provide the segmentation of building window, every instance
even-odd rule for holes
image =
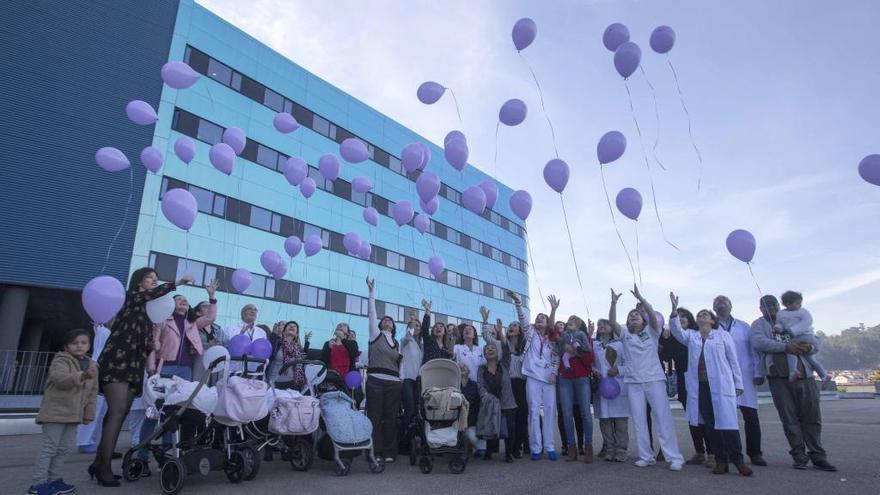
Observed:
[[[320,228],[310,224],[304,224],[303,235],[303,240],[305,240],[308,236],[313,235],[317,235],[321,237],[324,249],[325,248],[329,247],[330,234],[329,231],[324,230]]]
[[[460,275],[454,272],[447,270],[447,283],[452,286],[457,287],[461,286]]]
[[[502,252],[496,248],[492,247],[491,249],[492,257],[493,260],[501,262],[503,258],[502,257]]]
[[[286,113],[291,113],[293,110],[293,102],[289,100],[285,99],[284,102],[283,111]]]
[[[500,215],[494,211],[490,211],[490,220],[494,223],[498,225],[501,225],[502,219]]]
[[[367,193],[362,193],[351,190],[351,201],[362,206],[366,206],[368,197]]]
[[[280,233],[281,227],[281,216],[277,214],[274,213],[272,214],[271,231],[276,233]]]
[[[272,221],[272,213],[264,209],[252,205],[251,210],[249,225],[262,230],[269,231]]]
[[[196,138],[212,145],[221,142],[222,138],[223,129],[219,126],[203,119],[199,119],[198,128]]]
[[[397,253],[392,252],[388,250],[387,255],[386,266],[399,270],[405,270],[405,260],[402,256]]]
[[[277,112],[281,112],[284,108],[284,98],[277,93],[267,88],[266,87],[263,103]]]
[[[460,194],[455,190],[449,187],[446,187],[446,198],[453,202],[454,203],[458,204],[460,200]]]
[[[447,240],[453,243],[458,244],[459,244],[460,240],[460,233],[457,231],[452,229],[448,229],[447,232]]]
[[[484,286],[483,282],[476,279],[471,279],[471,291],[476,293],[481,294],[484,292]]]
[[[219,195],[215,195],[214,198],[213,213],[218,216],[224,217],[225,213],[225,209],[226,199],[224,196]]]
[[[361,310],[362,308],[362,298],[354,295],[348,294],[346,297],[346,301],[345,312],[358,315],[362,314]]]
[[[482,242],[472,237],[471,236],[470,242],[470,246],[471,250],[477,253],[481,253],[483,248],[482,247]]]
[[[404,174],[405,172],[399,159],[393,156],[389,158],[389,168],[393,171],[399,174]]]
[[[232,74],[231,81],[231,87],[237,91],[240,91],[242,78],[241,74],[237,72],[233,72]]]
[[[300,286],[298,302],[301,305],[316,307],[318,304],[318,295],[319,290],[315,287],[304,285]]]
[[[330,123],[325,119],[321,117],[314,113],[313,118],[312,129],[321,134],[327,136],[329,135],[330,127]]]
[[[266,277],[256,274],[252,274],[252,282],[248,288],[244,292],[244,294],[256,297],[265,297],[265,285]]]
[[[430,275],[431,276],[429,267],[427,263],[419,261],[419,276],[425,278],[430,278]]]
[[[278,160],[278,155],[277,151],[259,144],[258,148],[256,161],[260,164],[276,171]]]
[[[228,67],[212,58],[209,62],[208,67],[208,75],[212,78],[224,85],[229,86],[232,74],[232,70]]]
[[[265,297],[272,299],[275,299],[275,292],[276,282],[274,278],[266,278],[265,289]]]
[[[190,186],[189,191],[194,197],[196,199],[199,211],[211,214],[213,207],[214,194],[210,191],[194,186]]]
[[[503,292],[501,288],[497,286],[493,286],[492,289],[492,297],[498,299],[503,300],[504,296]]]

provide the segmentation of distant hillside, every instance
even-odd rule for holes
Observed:
[[[854,327],[844,330],[838,335],[829,336],[820,331],[817,335],[821,342],[821,348],[817,358],[828,370],[843,369],[880,369],[880,325],[868,328],[863,328]]]

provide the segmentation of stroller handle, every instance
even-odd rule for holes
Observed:
[[[278,374],[283,375],[291,368],[298,365],[320,365],[322,368],[321,372],[326,371],[326,365],[323,361],[315,360],[293,360],[289,361],[283,365]]]

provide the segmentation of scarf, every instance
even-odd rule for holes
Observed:
[[[282,338],[281,343],[283,362],[285,364],[291,361],[302,360],[303,358],[303,353],[299,343],[294,341],[288,342]],[[300,389],[305,386],[306,379],[305,377],[303,365],[297,365],[293,367],[293,380],[295,388]]]

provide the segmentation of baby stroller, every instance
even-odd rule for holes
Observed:
[[[123,455],[123,476],[129,482],[137,481],[148,467],[146,461],[136,456],[139,450],[146,449],[154,455],[160,467],[159,481],[162,492],[171,495],[179,493],[188,474],[198,473],[205,477],[213,470],[223,470],[230,482],[237,483],[254,478],[259,469],[259,459],[254,448],[241,439],[240,423],[236,422],[250,416],[266,415],[264,403],[265,385],[250,375],[261,375],[267,362],[245,358],[230,358],[222,347],[219,355],[206,356],[206,371],[197,383],[188,382],[177,377],[153,376],[146,381],[144,402],[159,414],[159,423],[152,434],[130,449]],[[205,386],[220,365],[225,365],[226,375],[216,388]],[[229,361],[242,361],[244,370],[239,376],[228,377]],[[169,433],[172,439],[169,444],[162,438]],[[256,371],[248,371],[255,363]]]
[[[258,452],[268,448],[280,448],[283,458],[289,459],[292,469],[299,471],[307,471],[313,463],[320,417],[319,401],[316,397],[316,387],[322,383],[326,376],[326,365],[321,361],[302,360],[288,362],[282,367],[270,393],[273,400],[268,416],[245,427],[246,431],[252,438]],[[304,367],[306,378],[306,387],[302,390],[297,390],[292,379],[286,375],[291,368],[300,365]]]
[[[328,369],[326,380],[318,386],[321,411],[321,426],[317,435],[317,453],[322,459],[335,461],[336,465],[336,476],[344,476],[349,473],[352,463],[352,459],[363,453],[366,457],[371,472],[375,474],[383,472],[385,468],[384,459],[378,458],[374,455],[372,439],[372,424],[364,414],[357,410],[344,382],[337,372]]]
[[[468,403],[461,391],[460,385],[461,381],[459,367],[454,361],[446,359],[434,359],[424,364],[420,371],[422,390],[419,402],[419,410],[411,430],[414,436],[411,440],[410,465],[418,464],[422,473],[427,474],[432,471],[435,455],[449,455],[449,471],[454,474],[464,473],[468,459],[468,445],[465,433],[467,422]]]

